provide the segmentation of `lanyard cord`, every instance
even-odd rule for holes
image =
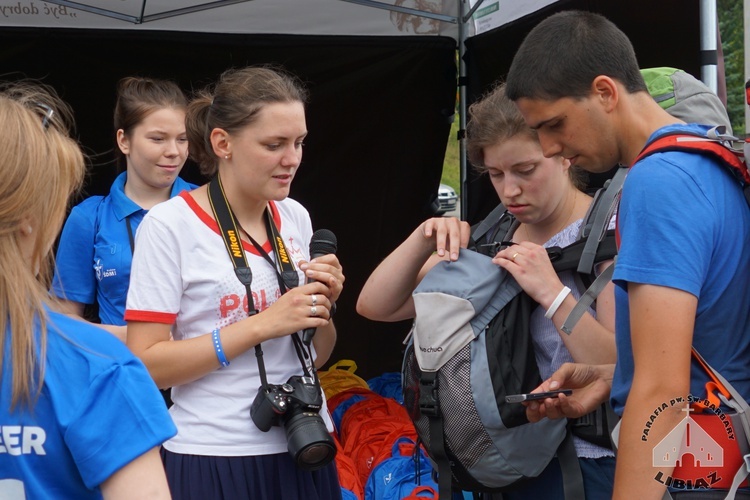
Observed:
[[[134,252],[134,239],[132,227],[131,228],[130,216],[126,216],[125,220],[128,234],[131,251],[131,256]]]
[[[293,263],[289,258],[283,241],[267,208],[265,212],[265,222],[268,239],[277,258],[278,267],[261,245],[250,236],[240,225],[231,209],[223,188],[218,172],[208,185],[208,198],[227,250],[235,268],[235,273],[240,282],[245,286],[248,300],[248,315],[252,316],[259,312],[255,307],[251,289],[252,277],[252,270],[248,265],[242,245],[239,230],[243,231],[259,253],[275,270],[281,295],[289,289],[297,286],[299,279]],[[309,356],[301,346],[301,341],[297,334],[291,335],[295,350],[306,376],[311,376],[304,358]],[[267,389],[268,385],[261,343],[257,343],[255,349],[261,381],[263,389]],[[317,375],[313,369],[314,376],[317,380]]]
[[[299,278],[292,262],[287,257],[288,267],[281,259],[277,259],[280,264],[278,266],[270,256],[256,240],[240,225],[239,221],[235,221],[238,227],[247,237],[259,253],[276,271],[276,276],[280,289],[282,293],[298,285]],[[279,256],[281,255],[286,256],[286,249],[275,225],[272,220],[269,210],[264,210],[267,236],[272,245],[273,250],[275,255]],[[279,271],[278,267],[282,269]]]

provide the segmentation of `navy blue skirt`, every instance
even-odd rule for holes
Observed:
[[[176,500],[225,500],[242,499],[265,500],[341,500],[341,489],[334,461],[322,469],[311,472],[299,468],[288,453],[270,455],[233,457],[188,455],[172,453],[162,448],[161,452],[172,497]]]

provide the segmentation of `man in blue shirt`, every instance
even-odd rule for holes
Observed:
[[[708,377],[691,358],[692,345],[746,398],[750,398],[750,370],[746,367],[750,352],[750,257],[750,214],[740,186],[723,165],[706,156],[682,152],[666,152],[652,155],[634,165],[624,186],[618,216],[621,244],[614,278],[616,289],[616,336],[618,359],[612,382],[612,400],[615,410],[622,414],[614,498],[661,498],[666,485],[654,477],[668,477],[672,467],[655,467],[653,460],[654,447],[685,417],[684,406],[668,404],[689,394],[705,396]],[[689,126],[668,114],[652,99],[641,76],[633,48],[624,33],[599,14],[567,10],[547,18],[530,32],[517,52],[507,78],[507,95],[516,102],[528,125],[537,130],[545,156],[560,155],[591,172],[606,171],[615,163],[632,164],[645,145],[656,135],[672,131],[705,132],[706,127]],[[578,387],[584,384],[597,391],[530,406],[530,417],[569,415],[584,414],[605,398],[612,367],[586,367],[569,365],[552,378],[566,386]],[[667,405],[654,420],[654,409]],[[644,440],[644,427],[650,431]]]

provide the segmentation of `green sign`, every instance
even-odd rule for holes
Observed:
[[[476,11],[473,17],[476,19],[483,17],[499,10],[499,2],[495,2],[495,3],[479,9]]]

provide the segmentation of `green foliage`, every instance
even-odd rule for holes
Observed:
[[[745,98],[744,59],[743,4],[743,0],[717,0],[717,8],[724,60],[727,94],[727,109],[735,135],[742,135],[745,131],[745,112],[746,102]]]
[[[459,143],[457,139],[458,125],[458,114],[456,114],[455,119],[452,124],[445,155],[441,182],[451,186],[460,196],[460,166]]]

